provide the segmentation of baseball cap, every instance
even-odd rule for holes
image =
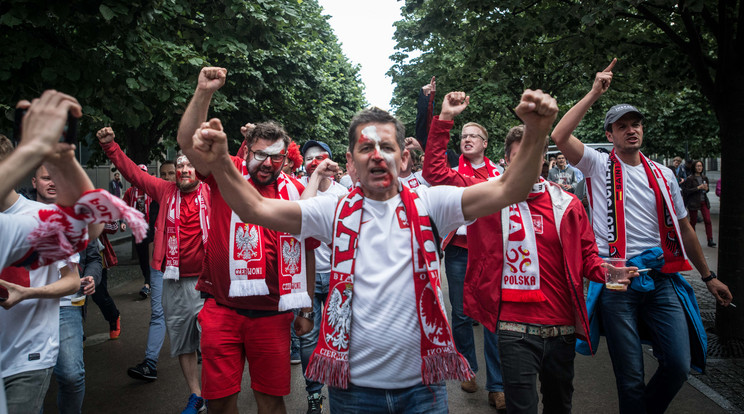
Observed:
[[[320,141],[312,140],[310,140],[305,143],[302,147],[301,151],[303,156],[304,156],[307,150],[312,147],[316,146],[320,147],[329,154],[329,158],[333,159],[332,158],[332,153],[329,146],[325,143]]]
[[[143,164],[139,164],[138,166],[142,171],[147,172],[148,170],[147,166]]]
[[[604,130],[607,131],[610,125],[615,122],[623,116],[628,113],[637,113],[643,120],[644,116],[638,109],[631,105],[627,104],[619,104],[610,108],[606,114],[604,125]]]

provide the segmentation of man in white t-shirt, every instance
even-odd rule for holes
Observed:
[[[322,163],[327,159],[332,159],[332,153],[328,145],[321,141],[310,140],[303,145],[302,150],[304,166],[308,176],[303,178],[306,188],[301,197],[302,200],[317,196],[320,197],[325,196],[336,200],[347,195],[349,191],[331,177],[321,173],[329,163]],[[308,333],[299,337],[300,354],[303,371],[307,368],[311,355],[317,344],[319,335],[323,306],[328,296],[331,267],[331,250],[326,243],[321,243],[315,251],[315,290],[313,298],[313,313],[314,324],[312,330]],[[307,414],[320,414],[322,410],[322,383],[305,378],[308,403]]]
[[[527,90],[515,110],[525,123],[525,137],[519,155],[503,178],[466,188],[440,187],[422,187],[415,193],[402,186],[398,180],[399,167],[410,158],[404,147],[404,127],[396,118],[377,108],[366,109],[353,117],[349,130],[349,148],[346,156],[361,184],[340,202],[330,197],[320,197],[294,202],[265,199],[247,184],[230,164],[226,138],[219,120],[213,119],[194,132],[192,147],[184,149],[199,170],[210,171],[231,208],[245,221],[333,244],[329,298],[324,314],[318,346],[312,356],[305,375],[328,385],[332,412],[385,411],[390,399],[404,412],[421,411],[443,413],[448,412],[445,379],[469,380],[474,375],[465,359],[455,349],[450,328],[445,316],[440,286],[439,263],[431,227],[433,221],[442,235],[479,217],[490,214],[525,198],[534,181],[546,137],[557,111],[556,100],[541,92]],[[449,96],[451,106],[467,106],[469,99],[463,92],[453,92]]]
[[[691,269],[687,257],[692,261],[709,290],[721,305],[728,306],[733,298],[728,289],[708,267],[695,233],[689,223],[677,182],[672,171],[648,159],[640,151],[643,140],[643,116],[639,110],[628,104],[614,105],[606,114],[604,128],[607,139],[614,147],[611,154],[604,154],[585,146],[572,133],[591,106],[609,88],[615,59],[605,70],[596,74],[591,91],[562,117],[551,136],[570,163],[584,173],[589,191],[593,217],[592,223],[600,255],[624,258],[640,268],[653,268],[648,274],[634,279],[628,291],[602,295],[602,288],[590,287],[588,303],[596,302],[602,319],[616,377],[621,413],[663,412],[687,379],[690,367],[704,368],[707,342],[692,289],[678,272]],[[648,384],[644,383],[642,351],[640,341],[649,331],[654,351],[660,366]]]

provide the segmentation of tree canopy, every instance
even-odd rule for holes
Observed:
[[[44,89],[54,88],[76,96],[83,106],[85,115],[81,123],[81,134],[88,134],[105,125],[112,125],[132,158],[139,163],[158,157],[166,146],[173,147],[180,117],[193,93],[200,68],[209,65],[227,67],[228,82],[215,97],[210,115],[221,118],[228,134],[236,145],[242,140],[238,129],[245,123],[272,119],[284,125],[290,135],[300,144],[309,139],[324,139],[335,149],[345,148],[345,135],[350,117],[365,105],[358,69],[347,60],[316,0],[267,0],[257,1],[231,0],[216,2],[181,0],[126,1],[122,0],[51,2],[35,0],[11,0],[0,4],[0,20],[3,62],[0,68],[0,79],[5,83],[0,104],[7,113],[18,99],[38,96]],[[1,129],[10,130],[11,117],[5,117]]]
[[[680,149],[680,136],[689,142],[692,156],[707,156],[719,153],[718,126],[714,112],[702,93],[693,69],[684,52],[675,46],[655,21],[668,20],[665,25],[676,29],[683,28],[686,17],[675,11],[683,8],[670,1],[579,2],[506,0],[498,1],[408,0],[402,10],[403,20],[396,23],[397,52],[393,57],[395,64],[389,72],[397,86],[393,104],[408,126],[414,121],[417,90],[437,75],[438,105],[446,92],[461,89],[471,95],[471,105],[455,126],[468,121],[483,123],[494,137],[504,137],[509,128],[521,122],[511,112],[524,88],[543,89],[557,98],[563,112],[567,110],[589,90],[595,73],[601,70],[616,56],[619,60],[611,89],[589,114],[576,133],[588,142],[606,142],[601,126],[605,110],[615,103],[625,102],[632,103],[648,116],[646,152],[659,155],[684,155],[684,146]],[[490,148],[490,156],[498,155],[501,148],[497,145]],[[422,51],[419,57],[408,59],[411,51]],[[647,7],[655,18],[644,18]],[[704,40],[712,35],[705,30],[700,36]],[[704,19],[698,13],[690,17],[695,21]]]

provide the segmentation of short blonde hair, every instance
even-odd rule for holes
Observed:
[[[484,139],[487,143],[488,139],[488,133],[486,129],[486,128],[479,124],[474,122],[469,122],[462,126],[462,130],[463,132],[466,127],[472,126],[477,128],[481,130],[483,134],[484,138]]]

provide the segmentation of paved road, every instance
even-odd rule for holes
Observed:
[[[140,300],[138,294],[142,284],[136,266],[128,265],[114,268],[112,294],[122,314],[122,336],[117,340],[108,340],[108,326],[96,306],[91,306],[85,330],[87,337],[85,352],[87,386],[84,413],[179,413],[185,405],[188,395],[188,390],[183,379],[176,359],[170,357],[167,338],[160,357],[157,382],[147,383],[131,379],[126,374],[126,369],[143,360],[149,314],[149,301]],[[574,413],[617,413],[618,405],[611,363],[603,343],[594,357],[577,356],[575,364],[574,397]],[[673,413],[720,413],[729,412],[688,383],[681,390],[668,412]],[[449,382],[448,387],[450,411],[454,413],[485,413],[494,411],[487,404],[487,392],[482,389],[472,394],[462,393],[457,382]],[[285,399],[289,413],[304,413],[307,407],[300,366],[292,366],[292,393]],[[250,389],[250,380],[246,370],[239,400],[240,412],[255,412],[256,408]],[[55,412],[56,386],[53,381],[45,403],[45,412]],[[482,326],[475,328],[480,367],[485,367],[482,350]],[[645,364],[647,380],[654,373],[657,363],[646,351]],[[715,269],[717,254],[715,249],[704,247],[704,252]],[[126,263],[128,244],[117,246],[120,258]],[[485,383],[485,370],[481,369],[476,377],[481,388]],[[708,298],[699,298],[702,305],[710,302]],[[691,280],[700,276],[691,271]]]

